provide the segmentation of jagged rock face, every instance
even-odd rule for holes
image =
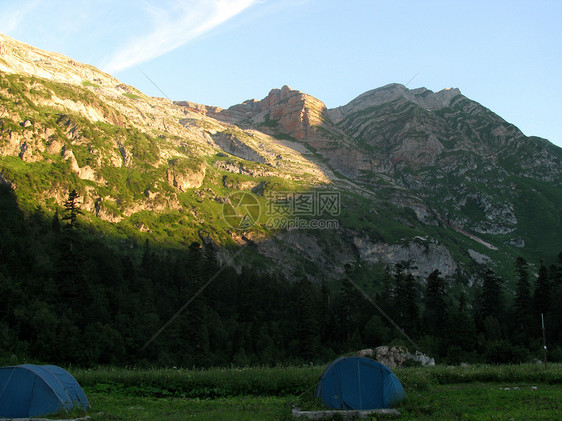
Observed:
[[[292,89],[286,85],[279,89],[273,89],[269,92],[268,96],[261,100],[248,100],[241,104],[235,105],[225,110],[216,107],[204,106],[184,101],[176,102],[176,104],[212,117],[224,122],[232,124],[257,126],[261,130],[274,133],[279,131],[298,140],[310,139],[317,136],[315,127],[322,126],[328,118],[326,106],[323,102],[311,96]]]
[[[266,162],[265,158],[258,154],[258,152],[245,144],[232,133],[221,132],[211,135],[214,141],[221,149],[230,154],[246,160],[262,163]]]
[[[265,112],[269,121],[277,122],[284,132],[298,140],[302,140],[308,138],[316,136],[315,126],[321,126],[327,115],[327,109],[323,102],[313,97],[291,89],[286,85],[279,89],[273,89],[266,98],[258,103],[261,113]]]
[[[181,192],[185,192],[191,189],[198,188],[202,186],[206,173],[206,166],[202,163],[199,167],[188,171],[178,169],[175,165],[171,165],[166,173],[166,177],[170,185],[176,188]]]
[[[419,277],[425,278],[436,269],[445,276],[452,276],[457,270],[457,264],[448,250],[442,245],[434,243],[430,241],[413,241],[403,245],[393,245],[381,243],[371,243],[368,239],[355,237],[353,241],[359,252],[362,261],[374,263],[383,263],[390,266],[397,262],[408,262],[414,269],[410,270],[412,274]]]

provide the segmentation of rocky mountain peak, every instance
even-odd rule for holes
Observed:
[[[327,112],[327,108],[323,102],[309,95],[303,93],[297,90],[292,90],[289,86],[285,85],[280,89],[274,89],[270,91],[269,95],[260,102],[260,111],[264,113],[264,118],[270,122],[277,122],[284,132],[292,136],[297,139],[301,140],[312,135],[312,126],[322,125],[323,117]]]
[[[440,91],[435,94],[441,101],[444,106],[448,106],[453,98],[459,95],[463,95],[462,94],[459,88],[446,88]]]
[[[323,102],[312,96],[297,90],[291,89],[288,85],[272,89],[266,97],[260,100],[253,99],[247,100],[240,104],[234,105],[226,109],[219,109],[215,107],[199,106],[199,112],[224,122],[244,126],[257,127],[261,130],[270,134],[281,132],[300,140],[307,139],[315,136],[315,126],[320,126],[328,119],[326,106]],[[189,107],[194,111],[197,107],[189,102],[176,102],[176,104]]]
[[[269,92],[268,97],[275,97],[281,100],[285,99],[292,94],[303,94],[300,91],[291,89],[288,85],[283,85],[280,89],[276,88],[273,89]]]
[[[360,95],[347,104],[347,105],[328,110],[329,117],[336,123],[340,121],[347,115],[370,108],[397,101],[406,101],[414,103],[427,110],[436,110],[450,105],[452,99],[461,94],[460,90],[456,88],[450,88],[444,89],[436,93],[428,89],[423,87],[411,90],[401,84],[393,83],[376,89],[368,91]]]

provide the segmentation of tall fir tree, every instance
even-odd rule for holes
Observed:
[[[413,290],[414,283],[412,278],[408,275],[404,275],[404,267],[401,263],[397,263],[394,268],[394,283],[393,300],[394,312],[393,319],[403,330],[407,330],[409,334],[410,332],[413,320],[410,317],[413,312],[414,299],[412,294],[416,294]]]
[[[437,269],[428,275],[426,282],[426,291],[424,303],[425,307],[423,321],[424,319],[424,331],[431,335],[442,337],[444,332],[445,324],[449,317],[446,301],[447,292],[445,280]]]
[[[404,266],[400,263],[396,263],[394,267],[394,271],[392,280],[392,284],[390,292],[390,295],[392,307],[392,312],[391,314],[393,319],[398,322],[404,317],[405,307],[405,297],[404,293],[405,287],[405,283]]]
[[[187,324],[185,333],[189,343],[188,348],[192,362],[195,366],[202,367],[208,366],[210,349],[209,334],[207,326],[209,315],[209,309],[207,303],[207,298],[204,291],[197,296],[195,296],[205,284],[203,277],[203,262],[201,244],[197,242],[193,242],[189,247],[187,257],[187,268],[190,277],[186,300],[193,299],[188,309],[187,316]]]
[[[321,341],[324,343],[332,342],[334,339],[334,333],[337,323],[334,316],[334,312],[332,306],[332,292],[326,280],[322,280],[320,287],[319,310],[321,337]]]
[[[512,321],[514,325],[513,334],[513,339],[519,342],[527,341],[531,333],[533,325],[533,304],[529,274],[528,265],[526,261],[523,257],[519,256],[515,262],[515,268],[517,279],[515,294],[513,317]]]
[[[560,252],[558,256],[557,265],[551,270],[552,292],[552,303],[557,303],[551,307],[550,316],[548,321],[549,325],[550,338],[551,338],[554,344],[558,344],[560,350],[562,355],[562,305],[559,303],[562,303],[562,252]]]
[[[353,268],[350,264],[346,264],[344,277],[341,279],[338,310],[339,328],[339,334],[340,340],[344,342],[348,341],[353,333],[357,328],[357,326],[359,303],[361,300],[360,294],[355,287],[353,277]]]
[[[376,294],[377,302],[380,306],[386,313],[392,317],[396,316],[395,315],[395,308],[394,304],[395,298],[395,290],[394,279],[391,268],[386,265],[383,278],[381,283],[382,285],[381,291]]]
[[[296,296],[294,314],[294,319],[296,322],[296,338],[298,342],[298,352],[300,357],[307,361],[314,361],[318,356],[318,351],[320,344],[320,337],[319,320],[320,320],[318,296],[316,289],[310,280],[303,278],[295,284],[296,292]]]
[[[519,256],[515,261],[515,265],[517,276],[517,281],[515,295],[515,308],[520,315],[525,315],[529,313],[531,306],[531,289],[528,270],[528,265],[526,261],[523,257]]]
[[[55,280],[57,284],[60,299],[66,304],[66,308],[75,310],[79,315],[87,300],[86,293],[87,288],[84,261],[84,254],[81,246],[79,233],[77,232],[78,224],[77,218],[82,212],[79,207],[77,190],[72,190],[69,195],[65,203],[62,218],[63,221],[67,221],[60,233],[56,233],[56,251]],[[56,223],[51,226],[57,230]]]
[[[502,288],[503,280],[492,271],[493,270],[488,269],[484,276],[480,301],[480,308],[482,320],[489,316],[499,319],[503,312],[503,299]]]
[[[63,221],[68,221],[66,228],[73,230],[78,227],[78,215],[82,214],[78,201],[79,195],[74,188],[69,194],[67,199],[64,204],[64,212],[62,217]]]
[[[407,333],[411,336],[415,336],[419,334],[419,290],[417,281],[411,273],[405,276],[403,292],[404,296],[404,315],[401,323]]]

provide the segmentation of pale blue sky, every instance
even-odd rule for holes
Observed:
[[[169,98],[225,107],[253,98],[262,99],[272,89],[285,84],[319,98],[330,108],[345,104],[363,92],[394,82],[406,84],[411,88],[424,87],[436,91],[449,87],[455,87],[517,126],[526,134],[544,137],[562,147],[562,0],[556,0],[248,0],[19,0],[0,0],[0,32],[43,49],[60,52],[80,61],[95,65],[149,95],[163,95],[143,74],[147,74]]]

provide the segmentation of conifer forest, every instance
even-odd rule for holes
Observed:
[[[549,360],[562,362],[562,255],[554,262],[537,262],[538,272],[522,258],[514,260],[512,280],[502,279],[490,269],[477,274],[477,285],[467,291],[451,289],[452,282],[435,270],[425,279],[415,279],[403,264],[387,267],[384,273],[366,275],[358,265],[346,264],[341,279],[333,282],[312,282],[304,272],[299,279],[287,279],[281,267],[274,271],[220,263],[213,243],[193,242],[184,250],[163,248],[150,243],[110,242],[98,232],[89,232],[79,224],[80,210],[71,191],[62,213],[48,220],[40,210],[25,213],[20,210],[10,188],[3,186],[0,195],[0,298],[0,325],[1,359],[22,358],[88,367],[100,364],[193,367],[268,365],[291,363],[327,362],[335,357],[366,348],[394,344],[419,349],[442,363],[457,364],[463,362],[512,363],[543,359],[542,314]]]

